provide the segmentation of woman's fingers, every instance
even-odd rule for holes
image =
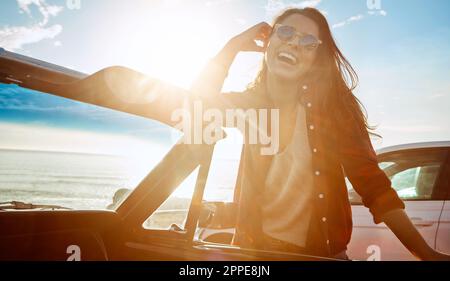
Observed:
[[[254,50],[256,52],[265,52],[266,48],[265,46],[256,46]]]
[[[254,39],[257,39],[262,40],[267,39],[270,35],[272,28],[269,24],[265,22],[262,22],[254,26],[255,30],[255,34],[253,35]]]
[[[247,44],[243,45],[241,49],[241,51],[254,52],[264,52],[266,48],[266,44],[261,45],[263,46],[256,44],[258,43],[254,40],[247,42]]]
[[[268,23],[264,22],[260,22],[252,28],[253,33],[251,36],[251,51],[262,52],[264,52],[266,48],[267,43],[272,30],[272,28]],[[258,45],[255,40],[261,41],[263,42],[263,46]]]
[[[264,23],[261,28],[260,31],[260,37],[261,35],[263,39],[269,38],[270,35],[272,31],[272,26],[268,25],[270,24]]]
[[[260,22],[245,31],[232,39],[234,43],[240,51],[260,52],[264,52],[271,32],[272,28],[268,23],[264,22]],[[256,42],[257,40],[263,42],[263,46],[259,46]]]

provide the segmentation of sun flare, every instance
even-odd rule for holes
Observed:
[[[216,36],[218,36],[217,28],[212,24],[210,20],[201,16],[192,18],[192,14],[171,11],[148,23],[149,36],[141,37],[140,45],[142,50],[136,53],[136,55],[145,58],[146,65],[141,66],[147,74],[182,87],[188,88],[206,62],[210,58],[217,52],[219,47]]]

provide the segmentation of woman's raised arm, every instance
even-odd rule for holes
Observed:
[[[266,43],[271,31],[271,26],[265,21],[255,25],[238,35],[232,38],[213,59],[212,58],[194,82],[190,89],[196,98],[200,98],[203,103],[205,108],[215,108],[221,110],[231,108],[242,107],[239,101],[239,94],[222,94],[221,91],[229,70],[236,56],[240,52],[264,52],[266,47]],[[257,44],[256,39],[264,42],[263,47]]]

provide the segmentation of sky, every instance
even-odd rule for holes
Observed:
[[[376,132],[383,136],[382,140],[372,140],[376,148],[397,144],[427,141],[450,140],[450,16],[450,0],[310,0],[306,1],[170,0],[151,1],[141,0],[3,0],[0,4],[0,47],[19,53],[90,74],[112,65],[126,66],[182,87],[188,88],[207,61],[217,53],[229,39],[262,20],[270,23],[276,13],[288,7],[316,7],[326,16],[339,47],[359,75],[360,83],[355,93],[367,109],[370,124],[378,126]],[[137,154],[146,147],[150,153],[159,145],[164,146],[173,143],[172,131],[156,122],[137,117],[38,93],[9,85],[0,85],[0,148],[77,151],[119,154],[123,152]],[[254,53],[238,54],[222,91],[241,90],[255,77],[262,55]]]

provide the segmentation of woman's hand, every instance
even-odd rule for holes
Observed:
[[[427,254],[421,257],[418,257],[422,260],[429,261],[450,261],[450,255],[442,253],[430,248],[430,249],[427,253]]]
[[[422,236],[418,231],[407,215],[403,209],[396,209],[385,213],[382,219],[385,223],[393,232],[407,249],[420,260],[433,261],[441,261],[450,260],[450,255],[449,255],[436,251],[428,245]]]
[[[272,28],[267,22],[262,22],[257,24],[229,40],[223,49],[216,55],[215,60],[218,64],[222,66],[227,73],[231,65],[237,54],[242,51],[247,52],[264,52],[267,46],[267,44]],[[257,39],[264,42],[264,46],[259,46],[256,42]]]
[[[235,51],[237,52],[241,51],[248,52],[264,52],[267,46],[268,40],[271,33],[272,28],[267,22],[262,22],[255,25],[234,37],[229,41],[227,45]],[[256,40],[262,41],[264,46],[259,46],[256,42]]]

